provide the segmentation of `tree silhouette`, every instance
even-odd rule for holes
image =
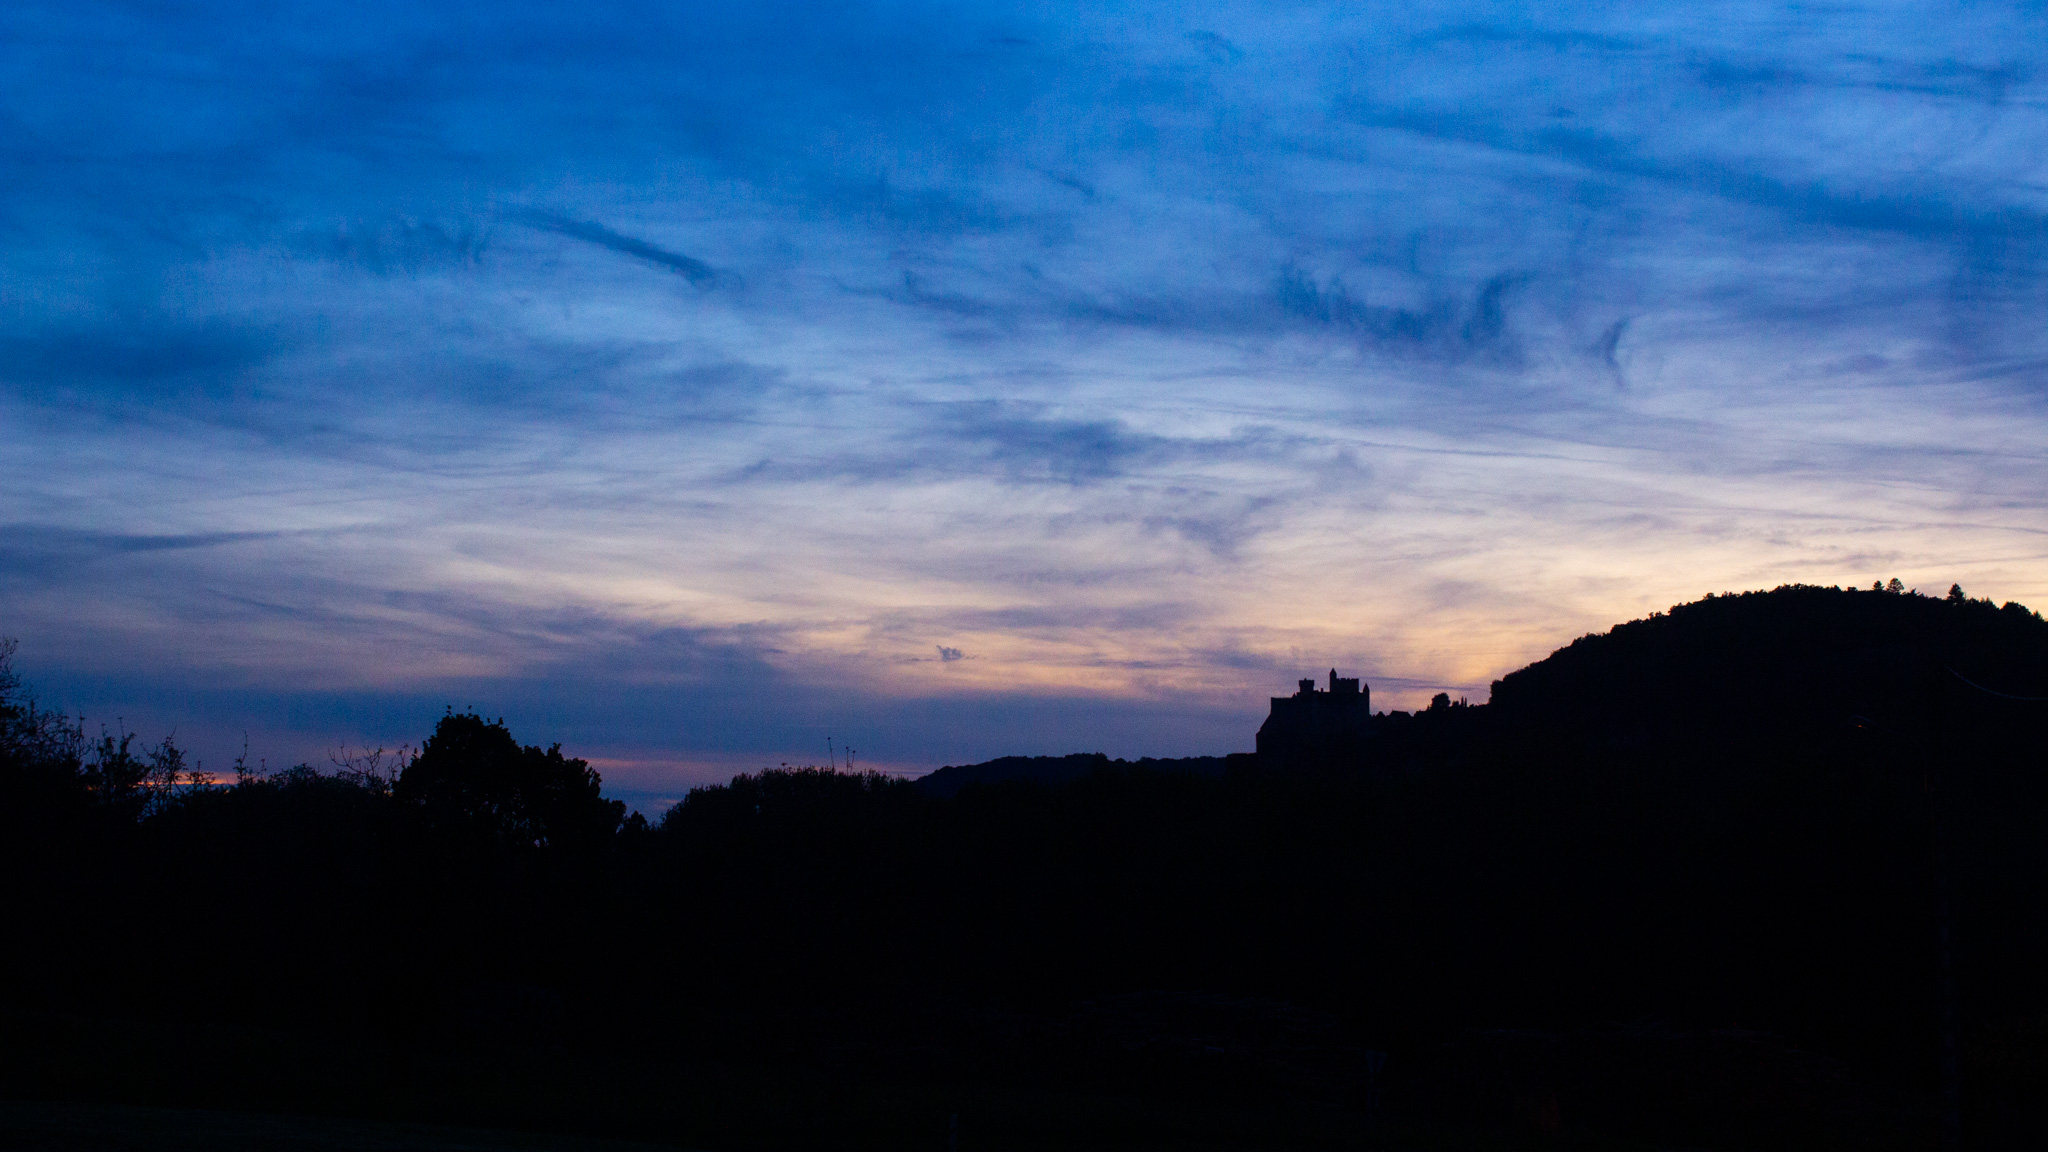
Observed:
[[[432,831],[458,837],[484,839],[513,848],[586,847],[606,842],[616,833],[624,817],[624,804],[601,797],[601,778],[584,760],[564,757],[558,744],[545,749],[520,745],[501,721],[489,723],[475,713],[448,713],[401,774],[394,794],[401,805],[417,814]]]

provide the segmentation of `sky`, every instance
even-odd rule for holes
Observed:
[[[1715,591],[1883,580],[2048,606],[2048,18],[2038,4],[518,4],[15,3],[0,11],[0,628],[44,703],[180,744],[218,770],[243,746],[270,765],[419,742],[447,707],[472,707],[599,766],[611,791],[650,809],[739,770],[836,758],[904,774],[1007,754],[1201,755],[1248,750],[1268,698],[1332,667],[1366,678],[1381,709],[1467,695],[1578,636]]]

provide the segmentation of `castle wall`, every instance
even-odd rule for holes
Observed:
[[[1331,669],[1328,690],[1318,690],[1312,680],[1302,680],[1295,696],[1271,698],[1270,714],[1256,735],[1256,746],[1262,762],[1276,765],[1324,757],[1364,738],[1372,718],[1369,688],[1357,679],[1339,677]]]

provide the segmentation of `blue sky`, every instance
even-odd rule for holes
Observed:
[[[1177,755],[1247,749],[1267,696],[1332,665],[1364,675],[1389,707],[1466,693],[1581,633],[1715,590],[1885,579],[2047,604],[2048,21],[2037,5],[559,5],[104,5],[67,0],[0,13],[0,628],[46,699],[152,733],[172,727],[213,767],[241,743],[275,761],[417,740],[446,705],[472,705],[599,762],[621,794],[657,798],[739,768],[822,757],[827,735],[903,772],[1018,751]]]

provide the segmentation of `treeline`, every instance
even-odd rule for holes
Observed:
[[[1237,761],[1219,777],[1112,766],[1066,784],[977,783],[944,797],[877,775],[776,769],[696,791],[654,823],[627,818],[587,765],[475,715],[451,713],[403,764],[194,783],[168,742],[141,754],[29,707],[11,679],[0,712],[9,875],[6,1090],[196,1103],[308,1107],[606,1130],[703,1146],[945,1147],[1105,1146],[1249,1147],[1592,1138],[1802,1147],[1924,1147],[1937,1123],[1937,928],[1951,929],[1970,1132],[1981,1144],[2038,1129],[2047,1080],[2048,709],[2020,697],[2048,696],[2048,625],[2023,608],[1899,593],[1789,588],[1703,601],[1587,639],[1501,682],[1491,706],[1441,710],[1403,734],[1398,754],[1281,773]]]

